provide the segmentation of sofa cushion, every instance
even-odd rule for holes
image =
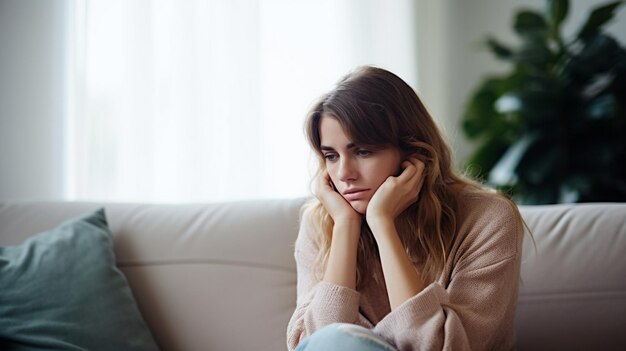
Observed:
[[[138,309],[125,277],[116,267],[112,236],[107,224],[104,208],[80,217],[67,221],[53,229],[34,235],[18,246],[0,247],[0,339],[0,349],[23,350],[55,349],[76,350],[154,350],[158,348]]]

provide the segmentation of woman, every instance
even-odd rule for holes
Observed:
[[[295,247],[298,277],[297,305],[287,330],[288,349],[309,350],[501,350],[514,348],[513,322],[519,281],[523,223],[517,207],[509,200],[455,174],[449,149],[428,112],[415,93],[402,79],[387,70],[371,67],[362,67],[341,80],[334,90],[325,95],[313,107],[306,119],[306,131],[309,142],[319,158],[319,170],[314,180],[315,200],[303,207],[300,232]]]

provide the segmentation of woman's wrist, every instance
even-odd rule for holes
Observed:
[[[355,289],[356,285],[356,273],[357,249],[360,236],[361,225],[361,221],[351,221],[340,221],[334,223],[330,249],[326,269],[323,280],[327,282]]]
[[[393,218],[386,216],[371,216],[367,218],[367,222],[374,235],[376,236],[377,232],[386,232],[390,230],[395,230],[395,221]]]
[[[360,236],[362,221],[361,219],[341,219],[334,222],[333,229],[333,237],[338,236],[348,237],[357,240]]]
[[[395,239],[398,235],[395,220],[385,217],[380,217],[367,222],[371,230],[373,235],[379,246],[383,245],[391,239]]]
[[[333,217],[333,222],[335,226],[341,226],[353,228],[354,227],[358,227],[360,231],[360,228],[364,217],[358,214],[356,215],[339,216]]]

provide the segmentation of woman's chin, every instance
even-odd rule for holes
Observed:
[[[365,215],[367,207],[369,201],[363,200],[356,200],[354,201],[350,201],[350,204],[355,211],[362,215]]]

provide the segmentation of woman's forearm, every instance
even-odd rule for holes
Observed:
[[[327,282],[354,289],[356,288],[357,247],[360,236],[361,223],[353,221],[335,223],[333,230],[333,234],[326,268],[323,280]]]
[[[378,244],[382,269],[385,279],[390,305],[392,309],[394,309],[410,298],[414,296],[424,289],[425,284],[416,270],[399,238],[395,225],[392,221],[381,221],[373,225],[370,225]]]

